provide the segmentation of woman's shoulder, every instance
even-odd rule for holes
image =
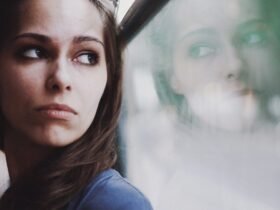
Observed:
[[[102,172],[95,177],[89,184],[82,193],[79,194],[70,204],[68,210],[152,210],[151,205],[145,196],[136,188],[132,185],[116,171],[113,169],[109,169]]]

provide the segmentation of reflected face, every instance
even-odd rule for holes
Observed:
[[[107,70],[105,58],[103,34],[103,24],[100,14],[93,4],[86,0],[26,0],[20,6],[17,31],[11,35],[1,50],[0,57],[0,105],[8,125],[6,135],[14,136],[18,139],[28,139],[37,144],[51,146],[64,146],[73,142],[83,135],[94,119],[98,105],[105,88],[107,80]]]
[[[279,44],[274,32],[256,0],[216,0],[212,1],[196,0],[182,3],[177,15],[176,26],[178,28],[173,60],[174,64],[173,87],[176,92],[185,96],[190,107],[196,116],[202,121],[212,126],[232,130],[240,130],[250,127],[257,118],[263,118],[267,117],[266,102],[270,98],[280,93]]]

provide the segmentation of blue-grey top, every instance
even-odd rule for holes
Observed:
[[[95,177],[84,190],[75,197],[70,203],[67,210],[152,210],[151,204],[143,194],[136,188],[132,185],[116,171],[113,169],[109,169],[102,172]]]

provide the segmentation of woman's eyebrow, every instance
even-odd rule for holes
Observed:
[[[47,43],[51,42],[51,38],[47,36],[41,34],[35,33],[23,33],[14,37],[13,41],[15,41],[22,38],[31,38],[43,43]],[[100,44],[104,47],[104,43],[102,41],[95,37],[91,36],[76,36],[73,38],[73,42],[75,43],[88,42],[92,41],[96,42]]]
[[[257,26],[261,24],[262,26],[266,23],[268,22],[264,19],[251,19],[253,20],[249,20],[241,24],[240,23],[239,30],[239,31],[243,31],[252,27]]]
[[[75,43],[88,42],[92,42],[90,41],[96,42],[100,44],[104,47],[104,43],[102,41],[95,37],[89,36],[76,36],[75,38],[74,36],[73,42]]]
[[[206,36],[212,36],[216,34],[216,31],[212,28],[200,28],[192,31],[188,31],[183,33],[179,36],[178,42],[183,41],[185,39],[190,37],[203,35]]]
[[[48,37],[44,35],[35,33],[23,33],[21,34],[20,34],[16,36],[14,36],[16,37],[12,40],[15,41],[22,38],[31,38],[36,40],[40,42],[46,43],[51,42],[51,39]]]

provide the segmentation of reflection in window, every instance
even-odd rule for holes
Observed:
[[[279,1],[275,0],[215,0],[211,1],[199,0],[172,0],[130,46],[127,53],[126,97],[127,117],[124,131],[128,149],[128,177],[149,196],[156,210],[183,209],[204,210],[235,209],[239,210],[258,209],[279,209],[280,203],[278,199],[280,183],[278,176],[280,172],[279,162],[280,158],[280,132],[279,128],[280,114],[280,60],[279,19],[278,15]]]

